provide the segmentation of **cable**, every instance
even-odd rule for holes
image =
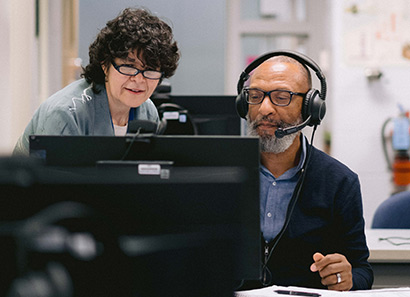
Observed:
[[[303,185],[313,149],[313,144],[314,136],[317,128],[317,124],[313,128],[310,144],[307,157],[304,165],[301,170],[301,174],[298,181],[292,196],[290,203],[290,207],[288,209],[285,223],[278,235],[270,251],[268,256],[265,261],[262,267],[262,271],[267,271],[270,273],[269,269],[267,268],[267,264],[272,256],[273,252],[286,230],[288,226],[295,207],[300,195]],[[267,284],[262,279],[262,285],[267,286],[271,285],[271,280]]]
[[[138,136],[140,135],[141,127],[139,127],[137,131],[133,136],[124,154],[121,158],[120,160],[122,161],[126,158],[129,153],[131,148],[135,141]]]
[[[399,237],[391,236],[393,237],[379,238],[379,241],[386,241],[395,246],[406,245],[410,245],[410,238],[403,237]],[[402,243],[393,242],[393,240],[399,240],[408,241],[406,242],[400,242]]]
[[[392,171],[392,165],[391,163],[388,155],[386,142],[385,137],[385,130],[387,125],[392,119],[393,118],[389,118],[383,123],[381,133],[382,145],[384,156],[386,160],[388,167],[389,170]]]

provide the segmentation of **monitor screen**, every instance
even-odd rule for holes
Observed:
[[[158,110],[161,119],[164,118],[167,120],[167,127],[164,133],[166,135],[241,135],[241,120],[236,111],[235,102],[236,96],[223,95],[217,96],[210,96],[169,95],[161,97],[160,96],[154,97],[152,99]]]
[[[170,284],[179,292],[168,296],[191,296],[182,292],[194,283],[204,293],[216,286],[220,289],[229,284],[227,291],[232,290],[231,283],[221,279],[260,279],[259,167],[259,143],[257,138],[247,137],[161,136],[127,137],[51,136],[31,136],[31,154],[41,157],[44,165],[18,171],[20,176],[26,176],[26,183],[8,181],[2,184],[2,192],[7,194],[1,205],[3,221],[21,221],[29,218],[57,203],[78,203],[91,209],[105,219],[99,224],[88,224],[96,237],[103,236],[102,242],[107,241],[106,236],[114,239],[122,257],[116,257],[114,268],[118,269],[117,275],[132,285],[123,287],[133,291],[150,292],[150,296],[160,296],[164,291],[154,292],[157,283]],[[94,264],[102,272],[106,263],[114,260],[106,253],[104,262]],[[132,258],[132,267],[124,258]],[[84,230],[75,225],[76,233]],[[142,281],[137,281],[130,276],[137,276]],[[18,176],[14,174],[4,174],[9,177]],[[75,280],[81,283],[81,278]]]

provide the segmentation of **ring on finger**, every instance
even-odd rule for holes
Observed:
[[[337,280],[337,284],[341,283],[342,279],[341,278],[341,274],[339,273],[336,274]]]

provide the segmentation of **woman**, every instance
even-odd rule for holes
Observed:
[[[159,121],[157,109],[149,98],[163,78],[168,78],[173,75],[177,67],[180,55],[177,44],[173,39],[172,28],[157,17],[142,9],[135,9],[127,8],[117,17],[106,24],[89,48],[89,63],[83,70],[82,79],[74,82],[50,97],[38,108],[16,145],[13,154],[29,155],[29,135],[126,135],[129,121],[137,119],[142,120]]]

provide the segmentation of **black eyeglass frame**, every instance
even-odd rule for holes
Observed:
[[[141,70],[133,66],[126,64],[117,65],[114,61],[111,61],[111,63],[116,70],[120,73],[127,76],[135,76],[139,74],[140,73],[142,74],[144,78],[152,80],[159,80],[163,78],[164,74],[163,72],[149,69],[143,70]],[[126,67],[131,68],[136,70],[137,71],[133,74],[123,73],[125,72],[120,71],[121,66],[122,67]],[[162,75],[158,78],[154,78],[148,77],[144,74],[149,71],[152,72],[156,72],[161,74]]]
[[[277,106],[281,106],[282,107],[290,105],[291,102],[294,95],[303,97],[303,99],[306,95],[306,93],[294,92],[287,90],[283,90],[279,89],[273,90],[266,92],[260,89],[256,88],[245,88],[244,90],[247,94],[246,99],[247,103],[253,105],[257,105],[262,103],[267,95],[271,103]],[[275,92],[279,92],[285,92],[290,94],[290,96],[289,101],[285,104],[281,104],[274,102],[272,98],[271,97],[271,93]],[[260,102],[254,103],[256,102],[249,102],[249,91],[251,90],[255,90],[263,93],[265,95],[261,98]]]

